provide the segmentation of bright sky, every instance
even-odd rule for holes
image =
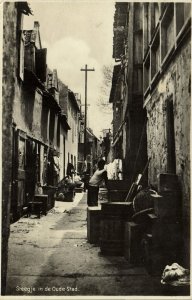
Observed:
[[[52,69],[57,69],[59,78],[74,92],[81,94],[82,104],[84,104],[85,90],[85,72],[79,71],[87,64],[89,68],[95,68],[95,72],[88,72],[88,104],[91,104],[88,108],[88,124],[97,136],[101,135],[101,130],[111,127],[112,114],[103,113],[101,109],[98,105],[98,100],[101,93],[100,89],[103,80],[102,69],[103,65],[108,65],[114,62],[112,58],[113,36],[113,21],[115,4],[113,0],[97,1],[99,0],[85,1],[81,0],[77,1],[44,2],[30,1],[28,2],[33,12],[33,16],[26,16],[24,19],[24,29],[32,29],[34,21],[39,21],[40,25],[40,31],[42,47],[47,49],[47,60],[48,66]]]

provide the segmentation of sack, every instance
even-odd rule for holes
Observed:
[[[184,268],[178,264],[176,263],[171,264],[173,265],[167,265],[164,270],[162,275],[161,282],[163,284],[170,284],[175,286],[188,285],[190,284],[190,281],[189,270]]]

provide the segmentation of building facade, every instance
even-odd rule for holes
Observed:
[[[65,134],[63,136],[63,155],[64,153],[63,161],[61,164],[61,169],[62,175],[66,175],[67,171],[67,167],[69,163],[73,165],[75,170],[77,170],[78,158],[78,143],[79,127],[80,109],[79,102],[77,96],[79,94],[76,94],[69,89],[65,84],[60,81],[59,82],[59,103],[60,105],[63,118],[66,118],[66,120],[70,130]]]
[[[145,3],[143,6],[143,21],[144,19],[143,40],[144,96],[144,107],[147,111],[147,143],[148,155],[151,159],[148,170],[149,181],[152,185],[157,187],[159,174],[164,173],[173,174],[177,175],[182,194],[182,214],[184,249],[186,260],[189,260],[190,205],[190,122],[191,100],[191,3]]]
[[[11,216],[13,221],[17,219],[22,215],[24,207],[33,199],[34,195],[39,193],[39,187],[52,187],[56,185],[56,181],[54,169],[54,151],[59,151],[60,146],[59,133],[58,134],[60,124],[59,116],[61,111],[57,97],[57,88],[47,84],[47,67],[46,56],[47,50],[42,48],[39,30],[39,23],[35,21],[33,30],[26,30],[22,31],[20,50],[20,80],[16,86],[13,104],[12,122],[13,130],[13,144],[12,187]],[[23,70],[21,67],[23,63]],[[48,206],[52,205],[50,202]]]
[[[113,29],[114,33],[113,46],[113,57],[117,63],[114,67],[111,92],[109,101],[113,104],[113,140],[114,158],[123,160],[123,178],[128,180],[130,185],[136,179],[137,175],[142,173],[147,162],[146,128],[146,112],[143,108],[143,81],[142,48],[143,31],[142,26],[143,15],[142,4],[138,3],[127,3],[117,2],[115,6],[114,25]],[[142,179],[144,186],[147,182],[147,174],[145,173]]]
[[[19,58],[22,56],[21,38],[23,16],[31,14],[30,8],[26,2],[5,2],[3,5],[3,62],[2,85],[2,94],[3,98],[2,107],[2,146],[3,144],[2,151],[2,219],[1,262],[1,291],[2,295],[5,295],[6,285],[7,263],[8,243],[10,227],[10,211],[12,192],[12,180],[13,134],[13,119],[12,121],[14,107],[13,104],[23,76],[23,65]]]
[[[111,92],[109,101],[113,104],[113,153],[115,158],[121,158],[123,162],[123,178],[130,180],[130,184],[134,181],[136,174],[142,173],[145,169],[144,184],[151,186],[161,193],[164,183],[169,191],[169,201],[175,200],[174,208],[179,207],[174,220],[170,218],[168,228],[175,228],[182,231],[181,246],[185,265],[189,265],[190,209],[190,134],[191,90],[191,3],[133,3],[117,2],[115,6],[114,25],[114,36],[113,55],[116,63],[114,67]],[[158,220],[160,231],[164,225]],[[171,216],[171,208],[167,206]]]

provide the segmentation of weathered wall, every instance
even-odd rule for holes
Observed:
[[[181,50],[161,79],[151,97],[147,105],[148,119],[147,129],[148,143],[148,156],[152,158],[149,167],[149,182],[154,185],[157,185],[157,175],[167,171],[167,150],[166,127],[166,101],[169,97],[173,97],[174,124],[175,136],[176,168],[176,173],[179,177],[182,189],[182,205],[184,226],[187,240],[188,234],[190,215],[190,121],[191,99],[190,85],[191,75],[190,52],[191,54],[191,43],[187,42]]]
[[[9,231],[10,222],[9,217],[11,194],[11,177],[12,159],[11,161],[12,153],[12,117],[13,103],[14,93],[15,75],[17,59],[16,44],[16,29],[17,13],[14,2],[4,2],[3,5],[3,70],[2,86],[3,100],[2,114],[3,118],[2,125],[2,143],[3,147],[2,156],[2,241],[2,245],[1,252],[2,250],[1,263],[1,292],[3,296],[5,294],[6,286],[7,260],[8,245]]]
[[[32,135],[37,139],[41,139],[41,125],[42,103],[42,94],[39,89],[33,90],[28,87],[30,86],[21,87],[17,86],[16,88],[16,92],[14,101],[13,112],[13,119],[19,129],[21,129],[27,133],[28,134]]]

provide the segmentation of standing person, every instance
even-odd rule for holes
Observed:
[[[53,171],[54,181],[54,186],[58,186],[57,185],[59,181],[60,165],[59,159],[59,155],[58,150],[57,152],[55,148],[54,150],[53,157],[53,169],[54,173]]]
[[[73,175],[75,171],[75,169],[72,163],[68,163],[67,168],[66,175],[71,177],[73,181]]]
[[[104,168],[105,164],[105,161],[103,160],[99,160],[98,163],[98,167],[97,169],[91,178],[89,182],[88,191],[88,195],[87,202],[88,206],[98,206],[98,199],[99,187],[104,180],[106,185],[107,185],[108,178],[107,177],[107,172]]]

